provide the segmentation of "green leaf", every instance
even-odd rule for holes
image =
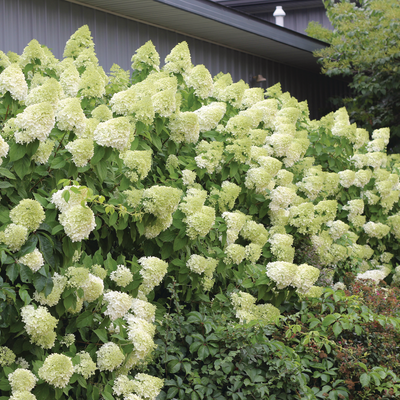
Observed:
[[[10,161],[14,162],[19,160],[23,158],[25,155],[27,151],[26,146],[15,143],[13,143],[10,147],[9,153]]]
[[[37,245],[38,241],[38,239],[36,235],[31,235],[25,243],[21,248],[22,249],[18,252],[18,256],[21,257],[25,256],[25,255],[30,253],[34,251]]]
[[[0,189],[4,189],[9,188],[14,186],[10,183],[5,181],[0,181]]]
[[[90,164],[94,166],[100,162],[104,156],[105,154],[105,149],[103,146],[99,146],[95,145],[94,154],[90,162]]]
[[[58,156],[52,160],[51,161],[50,163],[51,169],[59,169],[63,168],[66,164],[66,160],[65,160],[64,156]]]
[[[362,374],[361,374],[360,378],[360,382],[362,385],[362,387],[370,386],[369,385],[371,379],[370,375],[366,374],[368,373],[364,373]]]
[[[101,182],[103,182],[107,176],[107,163],[103,162],[102,162],[95,165],[95,170]]]
[[[181,368],[181,364],[179,360],[172,360],[167,364],[167,368],[169,372],[174,374],[178,372]]]
[[[182,249],[187,243],[187,238],[181,238],[183,239],[177,237],[174,241],[173,247],[173,251],[178,251]]]
[[[15,263],[8,265],[6,269],[6,274],[10,279],[13,284],[15,280],[16,280],[19,274],[20,265],[16,263]]]
[[[93,331],[103,343],[107,343],[109,341],[107,333],[108,332],[104,329],[97,329]]]
[[[335,322],[335,323],[332,328],[334,333],[336,337],[341,333],[343,329],[340,323],[339,322]]]
[[[33,275],[33,284],[35,288],[38,292],[42,292],[46,284],[47,279],[48,278],[44,276],[37,273]]]
[[[25,283],[31,283],[33,278],[33,272],[28,266],[21,264],[20,267],[20,273],[21,281]]]
[[[168,390],[167,395],[167,399],[171,399],[175,397],[179,390],[177,387],[170,387]]]
[[[322,322],[322,326],[326,327],[327,326],[332,325],[330,324],[334,323],[337,319],[338,318],[333,315],[327,315]]]
[[[91,325],[93,321],[93,315],[91,311],[88,310],[79,315],[76,321],[76,325],[78,328],[82,328]]]
[[[9,170],[5,168],[1,167],[0,168],[0,175],[4,176],[12,180],[15,180],[16,178],[14,174]]]
[[[29,172],[30,174],[30,159],[28,158],[22,158],[14,163],[14,170],[20,179],[24,178]]]

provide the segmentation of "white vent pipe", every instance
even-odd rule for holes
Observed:
[[[276,25],[284,27],[284,18],[286,14],[282,8],[282,6],[277,6],[273,14],[274,18],[275,16],[275,21]]]

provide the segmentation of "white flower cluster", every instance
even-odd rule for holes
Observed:
[[[13,63],[8,66],[3,71],[0,75],[0,94],[4,95],[6,91],[11,94],[12,98],[19,101],[23,101],[26,99],[28,92],[28,86],[25,80],[25,77],[21,69],[18,65]]]
[[[200,255],[192,254],[187,261],[186,266],[193,272],[200,274],[204,273],[203,280],[203,285],[206,290],[210,290],[214,283],[213,275],[218,263],[218,261],[212,258],[208,257],[206,258]]]
[[[184,212],[186,216],[183,220],[187,225],[186,231],[188,236],[193,240],[199,236],[203,237],[208,234],[214,224],[215,218],[215,210],[213,207],[203,206],[207,197],[207,192],[203,190],[194,188],[189,188],[187,194],[183,199],[183,201],[180,205],[180,209]]]
[[[86,202],[87,188],[75,186],[67,186],[52,195],[52,203],[62,212],[59,216],[60,224],[64,227],[64,231],[69,238],[74,242],[86,239],[96,226],[94,214],[92,210],[86,206]],[[67,194],[66,198],[64,197],[66,192]],[[83,202],[85,206],[80,205]]]
[[[118,291],[107,291],[103,296],[103,301],[107,306],[107,307],[104,313],[107,317],[108,315],[112,321],[117,320],[115,319],[122,318],[128,312],[132,305],[133,298],[129,295],[127,293],[123,293]]]
[[[319,276],[320,270],[307,264],[296,265],[288,262],[277,261],[277,262],[268,263],[266,273],[269,278],[274,281],[277,286],[277,289],[283,289],[289,286],[295,287],[299,293],[307,293],[317,280]]]
[[[32,252],[25,255],[18,260],[18,262],[23,264],[27,266],[34,272],[38,271],[44,264],[44,260],[42,255],[39,250],[36,247]]]
[[[125,287],[131,283],[133,279],[133,275],[129,269],[126,266],[122,265],[118,265],[116,271],[111,272],[110,277],[111,280],[115,282],[118,286]]]
[[[231,293],[231,299],[232,303],[236,312],[236,317],[240,319],[240,323],[249,322],[253,320],[258,320],[265,324],[269,324],[274,323],[279,316],[280,312],[277,308],[270,304],[261,304],[257,305],[255,304],[256,300],[253,296],[244,292],[240,291],[237,293]]]
[[[28,305],[21,308],[21,313],[22,321],[24,322],[26,331],[30,337],[31,342],[45,349],[53,348],[56,337],[54,330],[58,322],[59,321],[49,313],[45,307],[39,306],[36,310],[33,305]]]
[[[138,262],[142,267],[139,274],[143,277],[143,281],[139,288],[139,294],[141,293],[145,295],[149,294],[154,288],[160,284],[164,277],[167,272],[168,264],[164,261],[156,257],[143,257],[138,260]]]
[[[103,344],[96,353],[97,355],[97,366],[100,371],[108,371],[112,372],[121,365],[125,358],[125,357],[118,345],[112,342],[108,342]]]
[[[39,368],[38,373],[39,377],[48,383],[56,388],[64,388],[68,383],[74,372],[74,368],[72,363],[71,358],[61,354],[54,353],[48,356],[45,360],[42,366]]]

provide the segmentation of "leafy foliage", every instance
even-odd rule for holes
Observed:
[[[331,45],[315,53],[322,65],[322,71],[329,76],[342,76],[351,78],[350,86],[353,90],[355,97],[343,99],[344,104],[350,112],[351,118],[363,127],[370,131],[385,126],[390,126],[392,132],[391,149],[399,145],[400,129],[400,100],[398,95],[400,86],[399,67],[400,37],[399,38],[400,9],[398,1],[372,0],[364,0],[357,2],[345,0],[338,2],[331,0],[325,0],[324,4],[326,8],[328,17],[334,28],[333,32],[313,22],[308,26],[307,33],[311,36],[327,42]]]

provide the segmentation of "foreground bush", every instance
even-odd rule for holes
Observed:
[[[399,156],[385,154],[390,132],[386,129],[375,130],[371,141],[367,132],[350,124],[344,108],[317,121],[310,121],[306,102],[299,102],[276,85],[266,90],[250,88],[242,81],[234,84],[228,73],[212,78],[204,66],[192,66],[186,42],[174,47],[161,70],[159,56],[150,41],[139,49],[132,58],[133,75],[115,65],[108,76],[98,65],[88,27],[82,27],[67,41],[63,61],[56,60],[49,50],[32,40],[21,55],[0,53],[1,134],[0,143],[1,206],[0,355],[0,389],[14,399],[54,398],[59,399],[110,399],[199,398],[264,398],[311,399],[326,394],[332,398],[350,395],[335,368],[337,385],[329,390],[322,385],[328,381],[300,369],[304,364],[304,350],[285,340],[268,336],[282,311],[281,324],[295,312],[300,300],[313,297],[316,305],[322,304],[323,286],[341,286],[350,272],[362,278],[398,283],[400,274],[396,269],[400,228],[399,199]],[[377,373],[384,383],[375,389],[379,394],[391,384],[396,390],[396,364],[380,371],[380,362],[372,360],[364,366],[366,377],[359,384],[366,388]],[[334,316],[335,336],[340,326],[355,336],[368,335],[363,323],[341,326],[342,316]],[[339,348],[329,344],[331,331],[314,329],[319,323],[310,321],[309,336],[319,335],[337,356]],[[398,332],[394,318],[388,322]]]

